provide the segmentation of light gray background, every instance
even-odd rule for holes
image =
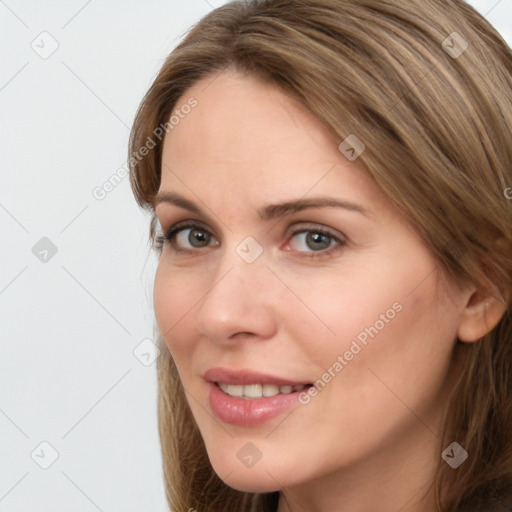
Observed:
[[[100,201],[92,193],[126,164],[128,133],[137,107],[164,59],[190,25],[224,0],[113,1],[85,0],[43,2],[0,0],[0,170],[0,222],[1,238],[0,293],[1,378],[0,393],[0,512],[71,512],[166,511],[156,420],[156,382],[152,346],[152,282],[157,261],[146,246],[148,218],[139,211],[131,194],[127,176]],[[475,0],[471,1],[512,44],[512,0]],[[38,242],[45,236],[58,251],[53,255],[47,241]]]

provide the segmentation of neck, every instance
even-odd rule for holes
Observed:
[[[432,512],[437,511],[434,484],[435,471],[440,458],[440,439],[422,425],[418,430],[423,429],[421,437],[412,442],[410,438],[400,446],[395,443],[391,446],[383,449],[348,469],[342,469],[293,488],[283,489],[280,496],[277,512],[372,512],[376,510],[383,512]]]

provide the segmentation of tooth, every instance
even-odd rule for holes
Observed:
[[[277,395],[279,392],[279,386],[271,384],[264,384],[262,388],[262,390],[263,396],[268,397]]]
[[[261,398],[262,396],[262,388],[261,384],[250,384],[252,385],[247,385],[243,386],[243,393],[246,397],[253,398]]]
[[[239,385],[232,385],[218,382],[218,385],[221,390],[229,395],[237,398],[250,399],[275,396],[280,393],[283,394],[289,394],[295,391],[299,391],[305,388],[305,385],[295,385],[293,386],[289,385],[279,386],[272,384],[261,384]]]
[[[224,383],[218,383],[219,388],[224,392],[227,393],[228,391],[228,385]]]
[[[242,385],[227,385],[227,390],[226,392],[230,395],[236,397],[242,397],[244,393],[244,386]]]

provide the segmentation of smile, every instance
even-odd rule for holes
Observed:
[[[237,385],[233,385],[220,382],[215,383],[223,392],[232,397],[250,400],[253,399],[260,399],[264,397],[271,397],[280,394],[289,394],[304,389],[306,385],[294,385],[296,386],[286,385],[280,386],[273,384],[259,384]]]

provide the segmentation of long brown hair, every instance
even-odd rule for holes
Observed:
[[[442,271],[462,284],[468,280],[493,291],[505,302],[512,295],[512,199],[512,126],[512,52],[499,34],[483,17],[461,0],[264,0],[230,2],[202,18],[167,58],[140,106],[132,129],[129,148],[131,185],[138,204],[153,214],[149,234],[154,241],[157,225],[152,205],[161,177],[162,127],[170,131],[169,117],[187,100],[186,90],[200,79],[212,77],[230,67],[266,81],[302,102],[342,140],[354,133],[367,147],[357,160],[400,210],[434,254]],[[458,512],[497,509],[512,497],[512,326],[509,307],[497,327],[476,343],[456,343],[455,354],[463,368],[452,392],[451,404],[442,439],[443,448],[455,439],[471,456],[456,472],[439,458],[435,484],[438,511]],[[189,406],[173,360],[157,328],[161,352],[158,362],[159,398],[159,427],[168,500],[173,512],[189,511],[241,512],[275,510],[278,493],[252,494],[229,489],[215,474]],[[141,158],[141,147],[149,147],[150,139],[154,146]]]

